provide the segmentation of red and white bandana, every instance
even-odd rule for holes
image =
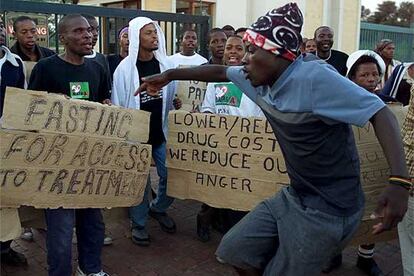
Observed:
[[[243,39],[256,46],[280,56],[289,60],[294,60],[297,56],[298,49],[302,42],[302,38],[300,34],[303,23],[303,17],[301,12],[296,3],[289,3],[282,7],[271,10],[264,16],[259,17],[257,21],[250,26],[246,32]]]

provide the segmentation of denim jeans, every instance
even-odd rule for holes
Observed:
[[[340,252],[351,239],[359,224],[363,214],[363,209],[348,217],[340,217],[328,214],[302,205],[293,188],[285,188],[275,196],[264,201],[249,213],[224,236],[215,254],[227,263],[242,269],[249,269],[253,268],[263,271],[263,275],[282,275],[286,276],[307,275],[319,275],[323,266],[335,252]]]
[[[146,223],[148,216],[149,208],[150,209],[155,212],[165,213],[167,209],[172,203],[174,199],[171,197],[167,196],[167,179],[166,156],[166,144],[165,142],[160,145],[156,147],[152,146],[152,157],[154,160],[159,178],[159,182],[158,186],[157,195],[155,199],[150,203],[149,200],[149,196],[151,189],[150,175],[149,175],[143,198],[143,201],[139,205],[135,206],[129,208],[129,213],[133,228],[135,226],[144,227]]]
[[[78,257],[79,266],[83,272],[87,274],[92,273],[97,273],[101,271],[101,250],[103,245],[104,233],[104,226],[100,209],[66,209],[61,208],[57,209],[49,209],[45,210],[47,229],[47,236],[46,240],[47,246],[47,259],[49,267],[49,276],[72,276],[72,243],[73,229],[76,225]]]

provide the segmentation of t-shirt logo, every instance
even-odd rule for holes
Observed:
[[[216,97],[216,105],[225,105],[229,106],[240,107],[242,95],[242,93],[237,86],[236,86],[232,83],[219,83],[214,85],[217,92]]]
[[[71,82],[69,83],[70,87],[70,94],[71,98],[78,99],[89,99],[90,92],[89,89],[89,83],[87,82]]]

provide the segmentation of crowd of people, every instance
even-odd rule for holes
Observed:
[[[167,194],[168,178],[166,164],[166,149],[169,111],[181,108],[181,101],[177,96],[175,80],[195,80],[208,82],[206,93],[200,112],[247,117],[265,117],[269,122],[282,150],[291,184],[247,213],[226,209],[219,209],[203,204],[196,218],[197,235],[202,243],[209,240],[212,227],[224,235],[216,252],[217,260],[234,266],[240,275],[317,275],[322,271],[328,273],[341,265],[343,250],[357,229],[364,211],[364,197],[361,186],[359,160],[351,125],[362,126],[371,121],[390,167],[389,183],[380,195],[376,211],[372,216],[378,220],[372,232],[378,234],[398,226],[404,271],[405,275],[414,275],[414,204],[412,179],[414,175],[414,63],[400,63],[394,59],[395,43],[388,39],[381,40],[374,50],[359,50],[349,55],[333,49],[334,31],[328,26],[318,26],[312,39],[302,39],[301,32],[303,21],[302,12],[292,3],[268,12],[249,27],[236,29],[229,25],[211,29],[207,36],[209,59],[198,54],[198,38],[195,30],[189,29],[182,34],[180,52],[170,56],[166,53],[165,35],[157,22],[145,17],[134,18],[118,32],[119,52],[106,56],[94,50],[101,29],[95,16],[74,14],[63,16],[58,25],[59,39],[65,50],[60,55],[37,44],[35,21],[27,16],[18,17],[13,24],[15,44],[7,49],[4,23],[0,20],[0,63],[1,81],[0,116],[2,115],[6,85],[63,94],[73,98],[72,83],[81,84],[81,99],[150,112],[149,142],[159,180],[156,191],[152,190],[149,177],[142,202],[129,208],[132,242],[140,246],[150,246],[151,238],[146,226],[149,216],[158,221],[162,230],[173,235],[178,230],[174,220],[167,212],[174,199]],[[102,245],[112,243],[111,237],[105,234],[105,225],[100,208],[70,209],[46,209],[48,274],[52,276],[72,276],[72,240],[76,235],[78,254],[77,275],[104,276],[109,274],[102,271],[101,256]],[[1,221],[1,264],[28,265],[25,256],[11,248],[11,242],[22,233],[9,233]],[[373,257],[375,244],[361,244],[358,250],[357,266],[368,275],[384,275]],[[402,134],[394,115],[386,106],[390,101],[410,106]],[[1,209],[3,219],[19,215],[15,210]],[[37,62],[30,75],[26,75],[24,61]],[[32,239],[33,235],[29,227],[20,236],[24,239]],[[223,85],[232,94],[231,101],[221,93]]]

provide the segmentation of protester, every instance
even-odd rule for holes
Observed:
[[[201,112],[225,115],[229,115],[247,117],[262,117],[263,114],[258,106],[242,93],[235,85],[230,82],[224,83],[208,83],[205,96],[202,106]],[[241,219],[247,212],[234,211],[227,209],[217,209],[204,204],[202,209],[197,216],[197,235],[201,241],[206,242],[210,240],[210,226],[218,216],[221,216],[223,227],[222,231],[225,233]],[[232,36],[227,39],[224,54],[224,64],[228,66],[234,66],[241,65],[242,59],[245,53],[245,47],[241,37],[237,36]],[[229,89],[223,96],[221,88],[225,86]],[[229,101],[230,97],[231,94],[231,99],[238,99]]]
[[[87,19],[88,22],[91,27],[92,39],[92,49],[91,54],[90,54],[84,57],[87,58],[94,60],[100,64],[103,68],[108,77],[109,80],[113,79],[112,78],[112,74],[110,74],[110,71],[107,59],[106,59],[105,55],[95,51],[94,48],[96,46],[98,39],[100,28],[98,22],[95,17],[89,14],[82,14],[83,17]]]
[[[129,44],[128,35],[128,26],[125,26],[120,30],[118,34],[119,44],[119,53],[117,54],[112,54],[107,56],[107,59],[109,66],[110,73],[112,78],[116,68],[119,64],[128,54],[128,48]]]
[[[16,40],[15,44],[13,46],[10,50],[15,54],[19,56],[23,61],[29,61],[36,62],[43,58],[55,55],[55,52],[47,48],[39,46],[37,43],[38,38],[37,33],[36,24],[33,19],[27,16],[19,16],[14,20],[13,25],[13,35]],[[21,236],[22,239],[28,241],[33,241],[33,231],[29,228],[25,228]],[[27,80],[29,80],[29,76],[27,76]]]
[[[407,213],[401,223],[399,223],[398,228],[399,237],[401,252],[403,266],[404,276],[414,276],[414,191],[412,186],[410,194]],[[414,103],[414,77],[413,77],[407,81],[411,84],[411,95],[408,112],[402,129],[402,134],[405,152],[406,152],[406,160],[412,183],[414,179]]]
[[[311,53],[316,51],[317,49],[316,43],[314,39],[307,39],[304,46],[305,46],[305,52],[307,53]]]
[[[398,123],[393,114],[377,96],[366,91],[345,78],[340,77],[330,66],[311,55],[296,57],[301,41],[300,33],[303,20],[302,14],[296,4],[291,3],[269,12],[250,27],[244,36],[249,44],[243,67],[207,66],[169,70],[161,74],[143,79],[144,83],[137,92],[145,91],[156,96],[159,89],[173,80],[191,79],[212,82],[232,81],[251,99],[260,106],[271,126],[284,156],[291,185],[283,189],[274,196],[261,203],[238,223],[224,236],[216,253],[218,257],[237,268],[240,273],[258,275],[319,275],[322,267],[332,255],[342,250],[350,240],[358,227],[363,214],[364,198],[360,181],[359,158],[350,124],[362,126],[371,121],[389,164],[392,177],[380,197],[375,215],[379,222],[373,228],[373,233],[377,234],[395,227],[405,214],[407,208],[409,181]]]
[[[401,63],[400,61],[394,59],[395,45],[393,41],[389,39],[383,39],[376,45],[375,52],[377,53],[382,57],[385,63],[386,67],[384,75],[381,80],[381,83],[378,85],[377,90],[382,90],[389,77],[391,76],[393,71],[395,67]]]
[[[118,66],[114,74],[112,97],[113,104],[129,108],[151,112],[150,122],[149,139],[148,143],[152,145],[152,156],[156,166],[159,178],[158,189],[156,197],[150,204],[149,199],[149,192],[151,188],[150,176],[145,191],[142,203],[129,209],[130,218],[132,222],[132,241],[141,246],[149,246],[150,238],[146,228],[147,219],[149,215],[158,221],[163,231],[170,233],[176,233],[176,225],[174,220],[165,212],[173,202],[173,198],[167,196],[166,142],[167,134],[168,113],[171,108],[175,93],[175,87],[173,83],[162,89],[156,98],[144,92],[134,98],[134,93],[139,87],[141,78],[161,72],[174,67],[166,57],[165,40],[161,29],[157,23],[146,17],[137,17],[129,22],[129,54]]]
[[[80,15],[66,15],[61,19],[58,26],[59,40],[65,48],[65,52],[39,61],[33,69],[28,89],[64,94],[69,97],[103,103],[110,104],[107,74],[99,64],[93,60],[84,58],[92,52],[92,40],[91,27],[86,19]],[[77,270],[77,276],[107,276],[102,270],[101,259],[101,252],[104,236],[104,226],[100,209],[89,208],[81,209],[72,209],[58,208],[58,209],[45,209],[47,229],[46,245],[47,243],[48,270],[50,276],[72,276],[72,243],[73,227],[76,227],[79,266]],[[73,95],[75,87],[81,87],[82,95]]]
[[[200,65],[208,62],[207,59],[195,52],[198,46],[197,33],[193,30],[188,30],[184,32],[181,41],[181,48],[182,48],[181,52],[175,54],[169,57],[169,60],[173,63],[175,68],[179,67],[180,65],[191,66],[196,65]]]
[[[219,209],[215,208],[203,203],[197,215],[197,233],[198,237],[201,241],[206,242],[210,239],[210,231],[209,229],[211,225],[220,232],[224,234],[225,230],[223,224],[224,224],[223,217]],[[208,36],[208,45],[211,56],[210,61],[209,59],[208,64],[223,64],[224,51],[227,37],[223,30],[218,28],[214,28],[209,31]]]
[[[247,29],[246,27],[241,27],[239,28],[235,31],[235,35],[240,36],[242,38],[243,38],[245,33]]]
[[[20,16],[15,19],[13,23],[13,36],[15,37],[16,41],[11,49],[12,53],[16,54],[24,61],[32,61],[36,62],[45,57],[51,56],[55,54],[55,52],[47,48],[39,46],[37,43],[37,33],[36,24],[33,19],[27,16]]]
[[[223,30],[227,37],[231,36],[235,34],[235,30],[233,26],[229,25],[226,25],[221,28]]]
[[[385,65],[381,57],[373,51],[367,50],[359,50],[350,55],[347,61],[347,66],[348,70],[347,77],[356,84],[363,88],[368,92],[375,94],[375,90],[385,70]],[[384,275],[381,270],[373,258],[375,244],[361,244],[358,249],[358,257],[356,266],[362,270],[366,274],[372,276]],[[323,270],[324,273],[328,273],[334,269],[338,268],[342,263],[342,254],[338,254],[329,261],[328,265]]]
[[[208,36],[208,48],[211,54],[211,56],[208,62],[210,64],[223,64],[223,62],[224,48],[226,43],[227,37],[224,31],[218,28],[214,28],[209,31]]]
[[[316,53],[315,51],[316,56],[325,61],[329,64],[333,66],[342,76],[345,76],[347,71],[346,64],[348,57],[348,55],[340,51],[334,50],[332,49],[333,43],[334,33],[333,29],[327,26],[320,26],[315,30],[314,35],[314,40],[316,44]]]
[[[5,95],[7,86],[13,87],[24,88],[26,87],[24,68],[23,61],[16,55],[12,53],[6,46],[6,32],[3,20],[0,17],[0,122],[3,112]],[[12,209],[4,208],[0,210],[0,240],[1,262],[3,264],[14,266],[23,266],[27,265],[27,261],[24,255],[12,249],[11,246],[12,241],[21,234],[21,227],[17,209]]]
[[[414,63],[413,62],[409,63],[403,63],[395,67],[391,76],[385,84],[383,89],[380,93],[380,95],[384,95],[389,96],[394,98],[400,102],[405,106],[409,104],[410,98],[411,80],[414,79]]]

